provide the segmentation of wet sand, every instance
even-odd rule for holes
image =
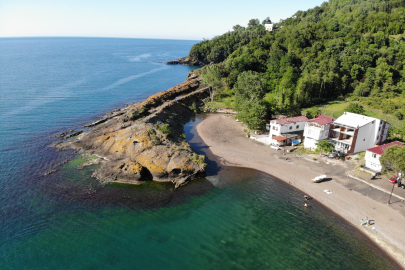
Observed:
[[[324,205],[361,230],[386,251],[405,268],[405,233],[403,229],[405,222],[404,202],[394,197],[391,200],[391,204],[387,205],[388,195],[364,183],[348,177],[346,173],[352,168],[344,166],[313,162],[296,156],[293,152],[284,155],[283,151],[277,151],[261,143],[248,138],[243,131],[245,127],[239,122],[235,121],[234,116],[219,114],[208,114],[203,117],[203,121],[197,126],[197,132],[213,154],[224,159],[226,164],[256,169],[272,175],[288,183]],[[326,174],[329,179],[320,183],[312,183],[311,179],[320,174]],[[361,226],[360,220],[368,218],[371,222],[371,226]]]

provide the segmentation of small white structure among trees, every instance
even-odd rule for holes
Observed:
[[[392,167],[392,164],[403,162],[398,159],[404,158],[403,164],[405,161],[405,157],[401,157],[405,152],[404,143],[398,142],[397,140],[393,142],[367,149],[365,156],[366,163],[366,167],[371,170],[376,172],[380,172],[385,169]],[[397,148],[400,147],[401,149]],[[385,168],[384,166],[385,163]],[[394,169],[396,168],[391,168]]]
[[[273,29],[273,23],[265,23],[264,25],[266,30],[268,31],[272,31]]]

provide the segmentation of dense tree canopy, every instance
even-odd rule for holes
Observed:
[[[239,76],[245,76],[249,72],[266,85],[264,92],[272,96],[272,104],[262,104],[277,111],[291,116],[300,112],[299,108],[312,106],[326,101],[349,96],[359,99],[368,99],[366,104],[392,114],[401,109],[401,115],[405,114],[405,110],[402,106],[405,94],[405,0],[331,0],[312,9],[296,12],[294,16],[274,25],[279,28],[269,33],[256,19],[250,20],[247,28],[237,25],[229,33],[195,44],[188,57],[200,60],[206,63],[220,63],[223,86],[229,90],[230,95],[241,95]],[[383,102],[389,98],[391,102]]]

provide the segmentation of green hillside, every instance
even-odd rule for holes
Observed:
[[[200,70],[206,84],[216,88],[216,97],[223,99],[232,98],[235,109],[240,112],[239,118],[251,128],[261,128],[270,114],[296,115],[301,113],[301,109],[337,99],[345,99],[356,100],[368,106],[396,116],[405,115],[404,103],[405,99],[405,0],[391,0],[387,1],[377,0],[332,0],[312,9],[297,12],[291,17],[280,23],[274,24],[280,28],[268,33],[258,20],[250,20],[248,27],[234,26],[234,30],[212,39],[203,41],[193,46],[188,57],[212,64]]]

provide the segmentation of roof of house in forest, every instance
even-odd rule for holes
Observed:
[[[308,120],[309,119],[305,116],[295,116],[297,117],[292,117],[280,119],[275,119],[271,120],[271,122],[274,121],[281,125],[284,125],[299,122],[307,122]]]
[[[322,125],[329,124],[337,118],[326,116],[319,114],[320,115],[316,115],[315,118],[308,120],[308,122],[314,122],[318,124],[318,125]]]
[[[400,146],[404,146],[404,143],[397,141],[395,141],[393,142],[378,146],[368,149],[366,150],[372,152],[379,155],[382,155],[388,147],[396,145]]]

